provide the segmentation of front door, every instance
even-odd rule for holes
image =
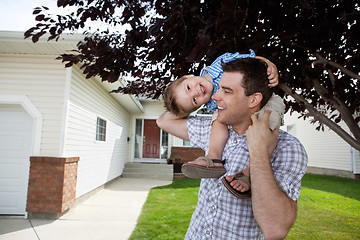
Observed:
[[[144,126],[143,147],[143,158],[160,158],[160,129],[157,125],[155,120],[150,120],[144,119]]]

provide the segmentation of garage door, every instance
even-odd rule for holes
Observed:
[[[28,183],[29,169],[30,163],[29,159],[32,149],[32,125],[33,121],[29,114],[20,105],[10,104],[12,105],[0,104],[0,214],[5,215],[25,215],[26,198]]]

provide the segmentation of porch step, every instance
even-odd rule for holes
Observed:
[[[171,164],[167,164],[145,163],[126,163],[123,172],[122,177],[127,178],[143,178],[148,179],[169,180],[173,180],[173,165]]]

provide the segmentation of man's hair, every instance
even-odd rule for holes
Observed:
[[[177,79],[167,86],[162,95],[163,95],[164,106],[166,109],[168,111],[176,115],[181,116],[186,116],[191,113],[187,111],[186,111],[178,104],[176,100],[177,100],[174,96],[175,90],[182,82],[190,76],[184,76],[178,79]],[[197,109],[196,107],[192,110],[194,111]]]
[[[264,61],[259,59],[253,58],[241,58],[234,60],[224,63],[222,63],[222,67],[224,72],[239,72],[243,74],[242,87],[244,87],[246,96],[249,96],[257,92],[259,92],[264,96],[260,104],[261,109],[268,101],[271,97],[273,93],[273,89],[268,86],[267,65]]]

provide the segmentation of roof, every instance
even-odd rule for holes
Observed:
[[[31,38],[24,39],[24,33],[17,31],[0,31],[0,54],[11,54],[34,55],[53,55],[57,56],[68,51],[75,50],[78,42],[83,39],[83,34],[64,34],[64,36],[60,37],[58,41],[53,40],[51,41],[47,41],[47,37],[43,36],[38,42],[34,43],[32,42]],[[131,113],[143,113],[144,109],[139,100],[132,95],[122,94],[116,93],[118,94],[111,94],[121,105]],[[110,91],[114,89],[118,89],[119,86],[124,86],[125,82],[122,77],[115,83],[104,82],[98,77],[95,78],[99,81],[106,90]]]
[[[32,43],[31,37],[24,40],[24,33],[16,31],[0,31],[0,54],[20,54],[43,55],[59,55],[67,51],[76,49],[76,45],[79,41],[83,39],[81,34],[72,35],[68,34],[62,37],[57,41],[53,40],[51,41],[47,41],[47,37],[42,36],[37,43]]]

